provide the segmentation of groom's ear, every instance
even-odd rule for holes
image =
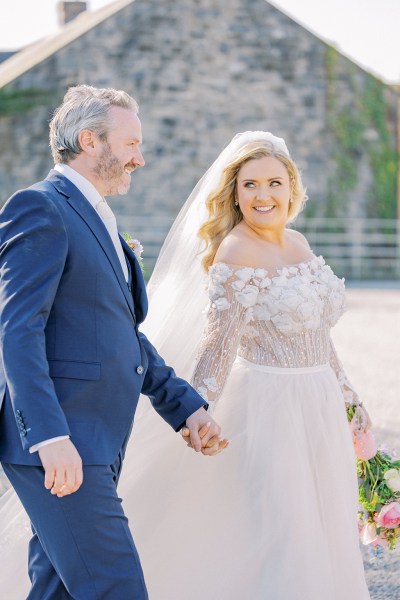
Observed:
[[[82,130],[79,134],[78,138],[80,146],[83,152],[87,154],[92,157],[96,156],[98,152],[99,140],[97,135],[93,131],[89,130]]]

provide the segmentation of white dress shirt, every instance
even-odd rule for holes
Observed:
[[[55,170],[59,172],[72,182],[81,192],[97,212],[97,206],[100,202],[104,202],[104,198],[99,193],[95,187],[91,182],[68,165],[59,163],[54,166]],[[114,216],[114,221],[112,218],[102,219],[110,236],[115,248],[126,280],[128,281],[128,271],[124,254],[118,235],[116,223]],[[60,436],[43,441],[29,448],[29,453],[34,453],[42,447],[48,444],[65,439],[69,439],[68,435],[64,436]]]

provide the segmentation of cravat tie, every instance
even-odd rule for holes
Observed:
[[[124,275],[126,281],[128,281],[129,276],[126,262],[125,257],[120,240],[118,234],[117,225],[115,216],[113,212],[106,201],[102,199],[96,206],[96,208],[107,229],[113,243],[119,259]]]

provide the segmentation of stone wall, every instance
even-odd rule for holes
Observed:
[[[60,101],[68,86],[80,83],[124,88],[138,99],[143,127],[146,167],[135,174],[130,196],[111,200],[121,223],[144,225],[149,239],[159,243],[168,224],[174,217],[195,183],[222,148],[236,132],[251,129],[265,129],[285,138],[293,156],[302,170],[310,198],[308,210],[310,214],[363,216],[374,213],[377,175],[384,178],[387,162],[395,160],[397,125],[397,96],[393,88],[384,85],[264,0],[137,0],[57,52],[0,91],[0,177],[3,201],[15,190],[44,177],[52,164],[47,139],[48,121],[54,108]],[[396,192],[395,183],[385,191],[383,212],[395,218]],[[127,219],[132,213],[138,217],[137,222]]]

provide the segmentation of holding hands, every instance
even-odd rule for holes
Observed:
[[[204,408],[200,408],[189,417],[186,422],[186,427],[182,427],[181,434],[188,447],[192,448],[197,452],[201,452],[207,456],[212,456],[218,454],[228,446],[229,442],[227,439],[222,439],[220,435],[221,431],[220,427],[207,413]]]

